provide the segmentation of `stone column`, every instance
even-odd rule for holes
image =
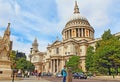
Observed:
[[[90,37],[93,38],[92,31],[90,31]]]
[[[67,35],[67,30],[66,33],[66,40],[68,38]]]
[[[81,28],[81,35],[83,38],[83,28]]]
[[[66,39],[68,39],[68,32],[66,30]]]
[[[67,40],[69,37],[69,31],[67,29]]]
[[[67,71],[67,75],[68,73],[67,77],[67,81],[65,82],[72,82],[72,69],[69,67]]]
[[[80,37],[82,37],[82,32],[80,27]]]
[[[69,31],[67,29],[67,33],[69,39]]]
[[[70,39],[70,30],[68,30],[69,36]]]
[[[53,66],[52,63],[52,59],[50,65],[51,63],[51,66],[50,67],[52,73],[53,71],[52,67],[53,69],[52,65]]]
[[[64,64],[64,62],[62,58],[61,60],[61,68],[63,68]]]
[[[87,32],[86,34],[87,30],[88,29],[84,29],[84,35],[85,33],[84,37],[87,37]]]
[[[58,59],[57,60],[57,72],[59,72],[59,70]]]
[[[66,32],[64,32],[65,38],[66,40]]]
[[[78,27],[78,37],[80,37],[80,29]]]
[[[53,58],[53,74],[55,71],[55,60]]]

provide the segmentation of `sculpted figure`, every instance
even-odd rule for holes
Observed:
[[[8,25],[7,29],[6,29],[3,37],[0,41],[0,59],[7,59],[8,61],[10,54],[10,23],[8,23]]]

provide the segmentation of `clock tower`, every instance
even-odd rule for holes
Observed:
[[[37,38],[35,38],[34,43],[33,41],[31,51],[29,56],[30,58],[31,64],[32,62],[35,66],[35,70],[39,71],[37,72],[42,72],[43,68],[42,70],[42,63],[43,65],[42,61],[44,54],[44,52],[40,52],[38,48],[39,44],[38,46]]]

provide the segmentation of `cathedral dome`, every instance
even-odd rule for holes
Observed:
[[[76,1],[75,0],[74,12],[72,16],[71,15],[68,21],[65,26],[65,27],[62,32],[63,37],[62,35],[63,41],[66,40],[70,40],[71,38],[76,40],[79,41],[84,39],[87,40],[93,40],[94,38],[94,30],[90,24],[86,17],[85,17],[80,14],[78,6]]]
[[[66,26],[70,24],[70,23],[74,23],[76,20],[80,22],[81,20],[82,24],[84,22],[86,22],[86,24],[90,25],[86,17],[82,16],[79,11],[79,9],[76,1],[75,3],[74,12],[70,17],[68,20],[68,23],[67,21]]]
[[[76,13],[74,14],[70,17],[68,22],[71,21],[77,20],[78,19],[88,21],[86,18],[79,13]]]

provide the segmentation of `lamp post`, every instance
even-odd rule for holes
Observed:
[[[12,82],[14,82],[14,76],[16,69],[15,70],[16,66],[16,63],[14,61],[12,69]]]
[[[31,61],[32,53],[32,49],[34,48],[30,48],[30,53],[29,58],[30,56],[30,63]]]
[[[30,62],[31,64],[32,53],[32,49],[34,48],[30,48],[30,55],[29,53]],[[29,69],[30,73],[31,75],[31,69]]]

